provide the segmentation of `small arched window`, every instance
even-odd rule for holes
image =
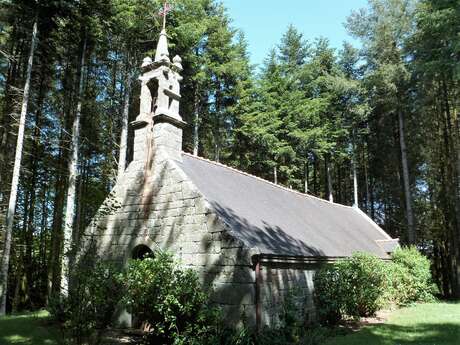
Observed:
[[[147,85],[149,89],[151,97],[151,108],[150,108],[152,113],[155,113],[157,107],[157,103],[158,85],[158,80],[156,79],[152,79],[148,81]]]
[[[136,259],[141,260],[145,259],[147,257],[153,257],[153,253],[151,249],[148,246],[144,245],[139,245],[135,247],[132,252],[132,259]]]

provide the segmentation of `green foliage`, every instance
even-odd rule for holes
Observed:
[[[434,300],[433,296],[436,291],[432,278],[429,259],[423,255],[413,246],[405,248],[398,248],[392,255],[392,262],[389,266],[391,270],[388,275],[390,277],[392,294],[392,299],[398,304],[405,304],[413,302],[429,302]]]
[[[355,253],[350,258],[339,261],[329,266],[322,268],[315,276],[315,299],[319,317],[321,322],[328,324],[334,324],[346,316],[357,318],[364,316],[372,316],[383,304],[382,295],[384,294],[386,281],[384,263],[378,257],[363,253]]]
[[[315,299],[319,318],[322,323],[329,324],[335,324],[345,317],[352,317],[356,318],[373,315],[379,308],[391,305],[401,305],[414,302],[427,302],[434,301],[433,295],[435,290],[431,274],[429,260],[414,247],[396,249],[392,256],[392,261],[386,262],[372,255],[361,253],[356,253],[352,257],[324,267],[315,274]]]
[[[246,327],[242,327],[239,329],[231,329],[223,327],[221,328],[216,328],[212,334],[205,338],[192,338],[190,345],[213,345],[217,344],[224,345],[256,345],[255,334],[254,330],[252,330]]]
[[[315,291],[315,295],[314,295],[318,318],[321,323],[328,325],[334,325],[340,321],[342,317],[342,310],[343,306],[342,291],[344,287],[342,284],[342,277],[336,265],[328,265],[317,271],[314,278]]]
[[[56,296],[50,300],[49,311],[54,320],[61,322],[72,338],[79,344],[95,335],[97,336],[112,323],[116,308],[121,298],[123,291],[118,281],[119,270],[117,266],[108,262],[83,260],[80,264],[72,273],[70,281],[71,287],[68,296]]]
[[[387,262],[385,266],[387,280],[384,299],[387,306],[397,305],[403,305],[407,302],[411,300],[412,293],[411,289],[406,288],[411,286],[411,282],[412,280],[406,267],[391,262]]]
[[[346,314],[353,317],[370,316],[374,315],[382,304],[381,297],[384,291],[385,275],[382,260],[374,256],[363,253],[355,253],[350,259],[341,261],[337,263],[338,270],[344,274],[343,289],[344,293],[345,311]]]
[[[302,303],[296,303],[305,298],[299,289],[290,289],[286,295],[280,308],[279,317],[277,324],[258,331],[253,327],[249,327],[243,322],[243,326],[237,329],[231,329],[223,327],[217,328],[213,334],[205,340],[201,339],[197,341],[196,345],[213,345],[217,344],[224,345],[319,345],[324,343],[325,339],[336,334],[336,331],[316,324],[309,324],[309,321],[305,319],[305,315],[299,307]]]
[[[216,310],[207,307],[207,294],[203,292],[197,276],[193,270],[181,268],[171,255],[159,252],[154,257],[130,261],[126,270],[120,277],[124,292],[123,303],[139,320],[148,322],[151,328],[146,340],[153,344],[161,343],[178,345],[194,343],[195,339],[201,339],[216,331],[220,319]]]
[[[211,345],[217,344],[226,345],[312,345],[320,344],[328,333],[325,329],[311,329],[305,327],[304,315],[300,315],[296,307],[295,301],[299,297],[298,292],[291,292],[286,298],[280,313],[280,322],[277,327],[264,329],[260,334],[252,327],[243,326],[237,329],[230,329],[225,326],[219,312],[207,306],[207,296],[202,290],[194,270],[180,268],[175,260],[169,254],[159,252],[152,258],[131,261],[126,271],[120,277],[125,293],[123,300],[128,309],[140,321],[146,321],[150,326],[150,333],[145,337],[145,341],[150,344]]]
[[[368,110],[363,88],[357,80],[356,58],[350,46],[346,51],[343,60],[338,61],[335,51],[330,47],[328,39],[319,39],[312,43],[306,42],[299,31],[291,25],[283,36],[279,46],[268,54],[258,78],[251,88],[250,92],[245,93],[237,109],[241,113],[235,131],[243,152],[236,163],[242,168],[267,179],[273,180],[276,168],[278,182],[304,191],[305,182],[314,178],[312,193],[324,196],[327,190],[320,188],[318,181],[319,176],[326,172],[318,167],[322,161],[332,166],[350,162],[350,147],[358,144],[364,132],[361,127],[367,116]]]

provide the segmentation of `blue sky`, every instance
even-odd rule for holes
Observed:
[[[233,20],[233,26],[243,30],[249,43],[249,51],[251,55],[251,62],[255,64],[261,64],[269,50],[278,43],[290,23],[296,26],[303,34],[305,38],[312,41],[317,37],[322,36],[329,39],[333,47],[340,48],[345,40],[357,46],[357,42],[349,36],[343,24],[352,10],[356,10],[366,6],[368,0],[286,0],[282,1],[270,0],[221,0],[228,9],[230,16]]]

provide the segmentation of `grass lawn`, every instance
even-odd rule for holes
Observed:
[[[353,333],[328,339],[325,343],[321,342],[322,345],[460,345],[460,303],[437,303],[435,304],[423,304],[405,308],[394,311],[385,323],[365,327]],[[14,344],[29,345],[60,345],[63,337],[59,330],[49,323],[49,315],[45,310],[40,312],[20,314],[0,318],[0,345],[10,345]]]
[[[59,339],[63,337],[58,330],[48,323],[49,315],[46,311],[40,311],[8,316],[0,318],[0,345],[20,344],[23,345],[56,345],[60,344]]]
[[[329,339],[324,345],[435,345],[460,345],[460,303],[438,303],[436,304],[422,304],[400,309],[393,312],[387,321],[383,324],[367,326],[354,333]]]

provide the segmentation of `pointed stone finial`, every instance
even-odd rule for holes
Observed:
[[[152,64],[152,59],[149,57],[145,57],[143,60],[141,67],[143,68],[147,67]]]
[[[176,68],[180,71],[184,70],[183,69],[182,64],[182,60],[180,56],[178,55],[176,55],[173,59],[173,63]]]
[[[155,56],[155,62],[161,62],[165,61],[169,62],[169,57],[168,44],[167,39],[166,30],[163,29],[160,34]]]

